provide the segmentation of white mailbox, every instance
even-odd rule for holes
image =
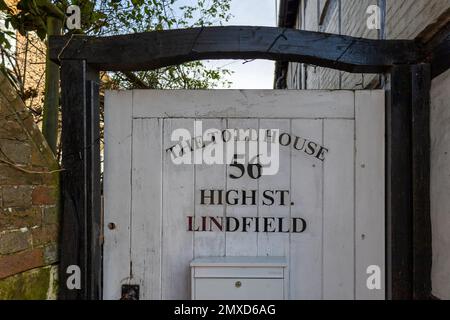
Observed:
[[[286,299],[287,286],[285,282],[287,270],[287,263],[286,258],[282,257],[210,257],[194,259],[191,263],[191,288],[193,300],[281,300]]]

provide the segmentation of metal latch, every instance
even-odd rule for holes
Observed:
[[[139,285],[122,285],[121,290],[121,299],[119,300],[139,300]]]

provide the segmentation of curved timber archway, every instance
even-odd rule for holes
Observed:
[[[172,30],[105,37],[93,37],[80,35],[66,36],[53,36],[49,38],[50,59],[61,66],[62,144],[62,165],[64,169],[61,182],[62,206],[60,249],[60,299],[98,299],[102,293],[101,272],[102,242],[99,110],[99,71],[129,71],[150,70],[196,60],[213,59],[261,59],[305,63],[355,73],[388,73],[391,77],[386,110],[386,174],[387,178],[386,215],[389,231],[386,239],[390,248],[388,255],[388,298],[410,298],[413,292],[429,292],[429,269],[431,262],[429,219],[429,93],[431,77],[449,68],[450,34],[441,35],[424,44],[411,40],[374,40],[331,34],[282,28],[250,26],[227,26]],[[69,290],[65,285],[70,274],[66,274],[67,266],[78,265],[81,270],[81,290]],[[410,279],[425,279],[414,282]],[[412,287],[424,284],[423,288]]]
[[[70,37],[50,37],[51,57],[54,61],[80,59],[100,70],[111,71],[133,71],[154,69],[196,60],[211,59],[262,59],[282,61],[301,62],[351,72],[364,72],[371,73],[384,72],[391,66],[397,64],[412,64],[420,58],[420,46],[414,41],[406,40],[382,41],[308,31],[270,27],[229,26],[225,27],[211,27],[170,30],[105,37],[93,37],[77,35]]]

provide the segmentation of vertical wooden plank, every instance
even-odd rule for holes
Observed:
[[[59,299],[85,299],[98,298],[98,284],[93,284],[96,274],[92,268],[92,246],[98,246],[98,239],[94,240],[91,231],[88,226],[92,223],[91,217],[98,217],[98,213],[100,192],[100,180],[97,181],[100,163],[97,156],[99,142],[96,138],[99,126],[98,117],[98,100],[87,94],[87,80],[98,82],[98,72],[87,67],[85,60],[63,60],[61,64],[61,78],[62,130],[61,138],[62,144],[62,166],[65,170],[61,174],[62,205],[61,212],[63,212],[60,225],[60,236]],[[65,272],[70,265],[79,266],[81,273],[81,289],[69,290],[66,284],[69,274]],[[95,94],[95,88],[91,87],[91,94]]]
[[[102,253],[102,245],[101,241],[103,237],[102,215],[101,208],[101,179],[100,156],[100,120],[99,97],[99,85],[98,81],[88,80],[86,83],[86,123],[88,127],[86,131],[86,139],[88,143],[88,149],[86,150],[88,158],[87,165],[88,178],[87,191],[87,210],[88,214],[87,225],[87,233],[89,241],[89,248],[87,274],[89,275],[88,294],[88,298],[94,300],[102,297],[101,265]]]
[[[291,190],[290,185],[291,180],[290,159],[291,152],[290,147],[279,146],[279,170],[277,174],[273,175],[264,175],[258,180],[259,190],[259,196],[263,198],[263,193],[269,189],[271,195],[276,199],[274,205],[264,205],[262,198],[258,203],[258,213],[259,217],[266,217],[285,218],[285,228],[289,227]],[[258,256],[284,256],[289,258],[289,233],[273,233],[267,232],[257,234],[258,248]],[[290,136],[291,128],[290,120],[284,119],[260,119],[259,124],[259,128],[265,130],[270,130],[275,129],[279,130],[279,134],[288,133]],[[289,194],[285,193],[285,204],[280,206],[280,193],[274,194],[275,190],[282,191],[289,191]],[[270,204],[269,199],[265,199],[265,204]],[[287,137],[282,141],[286,144]],[[259,139],[264,139],[264,136],[260,136]],[[261,150],[257,153],[261,154]]]
[[[356,157],[355,166],[355,269],[355,274],[356,299],[363,300],[385,299],[385,279],[384,275],[385,267],[385,168],[385,95],[384,91],[355,91],[355,98]],[[381,272],[381,289],[368,289],[367,284],[368,275],[367,270],[369,266],[378,266]]]
[[[257,233],[249,232],[226,232],[226,256],[257,256],[258,251],[257,244]],[[247,141],[245,144],[245,152],[246,158],[244,166],[245,168],[245,173],[240,179],[232,179],[229,174],[240,175],[240,171],[228,166],[227,173],[227,191],[232,190],[238,190],[241,195],[241,191],[251,192],[253,190],[258,190],[258,180],[252,178],[248,175],[247,171],[249,148],[249,144]],[[258,208],[257,204],[260,196],[256,195],[256,205],[242,205],[242,200],[239,199],[239,205],[226,205],[226,213],[227,217],[258,217]],[[228,119],[228,129],[245,129],[243,130],[253,129],[258,130],[258,119]],[[241,153],[244,152],[244,150],[237,150]],[[230,196],[235,197],[235,193]],[[235,153],[237,152],[235,147]]]
[[[161,192],[162,180],[162,138],[163,120],[155,117],[150,119],[133,119],[132,151],[132,199],[131,230],[131,271],[133,284],[140,284],[141,299],[161,299],[161,246],[162,196]]]
[[[289,268],[290,278],[289,299],[309,300],[322,298],[322,222],[323,162],[308,156],[302,151],[298,151],[294,147],[291,151],[291,200],[292,204],[290,209],[292,218],[297,217],[305,219],[308,226],[303,234],[290,234],[290,263]],[[322,125],[323,120],[302,119],[292,120],[291,129],[292,136],[303,138],[294,146],[301,149],[305,139],[323,144]]]
[[[337,299],[341,300],[354,299],[354,120],[329,120],[325,119],[324,124],[324,144],[329,150],[324,165],[324,192],[323,199],[324,203],[323,220],[323,299]]]
[[[403,299],[412,299],[412,197],[412,139],[411,134],[412,130],[411,99],[411,74],[409,66],[394,66],[391,71],[390,89],[387,96],[388,100],[386,106],[386,131],[387,135],[386,150],[387,181],[386,185],[387,251],[387,278],[388,298],[396,300]]]
[[[84,117],[85,113],[85,61],[63,61],[61,65],[61,83],[62,127],[61,140],[63,152],[62,161],[62,167],[66,169],[61,173],[61,210],[62,214],[60,224],[61,236],[59,276],[60,282],[59,299],[74,299],[83,297],[86,289],[86,266],[82,258],[86,255],[85,236],[85,220],[86,215],[85,208],[85,169],[84,165],[85,129]],[[81,271],[81,290],[68,290],[66,285],[67,277],[66,269],[71,265],[79,266]],[[81,116],[73,117],[73,112]]]
[[[432,263],[430,201],[430,155],[431,151],[430,122],[430,101],[431,79],[431,69],[429,64],[419,64],[412,67],[412,131],[413,187],[413,294],[413,298],[418,300],[429,299],[431,294],[431,267]]]
[[[198,222],[203,217],[225,217],[225,205],[212,205],[206,200],[204,205],[201,204],[201,190],[215,190],[215,203],[218,202],[218,190],[226,191],[226,164],[217,164],[211,165],[203,163],[195,166],[195,216]],[[225,230],[221,231],[213,228],[214,232],[194,232],[194,256],[198,257],[221,256],[225,256]],[[213,129],[222,130],[226,129],[226,119],[200,119],[203,128],[203,132],[196,132],[196,137],[201,136],[206,130]],[[213,144],[204,149],[205,154],[209,154]],[[196,156],[200,156],[197,152]]]
[[[190,262],[193,258],[193,232],[187,232],[187,216],[194,216],[194,164],[174,164],[170,156],[170,151],[165,151],[177,143],[171,140],[172,131],[181,128],[187,129],[192,136],[194,132],[194,119],[164,119],[163,147],[163,199],[162,244],[162,264],[161,289],[162,299],[188,299],[190,296],[190,273],[189,266]]]
[[[107,91],[105,95],[105,134],[104,191],[104,214],[103,277],[103,299],[118,300],[121,296],[121,284],[129,283],[130,273],[130,226],[131,204],[131,193],[132,117],[132,91]]]
[[[431,299],[450,297],[450,286],[448,286],[450,274],[448,251],[450,247],[450,239],[447,235],[450,224],[449,216],[450,206],[450,199],[448,190],[450,190],[450,155],[449,151],[450,144],[449,123],[450,115],[449,100],[450,72],[446,72],[437,78],[432,80],[430,115],[430,134],[431,138],[430,171],[430,213],[432,224],[432,266],[431,279],[432,285]]]

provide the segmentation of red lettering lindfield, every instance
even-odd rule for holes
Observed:
[[[303,233],[307,227],[307,223],[305,219],[297,217],[292,218],[282,217],[239,217],[207,216],[201,216],[197,217],[191,216],[187,216],[187,231],[192,232],[219,232],[223,231],[230,232],[257,232],[284,233]]]

